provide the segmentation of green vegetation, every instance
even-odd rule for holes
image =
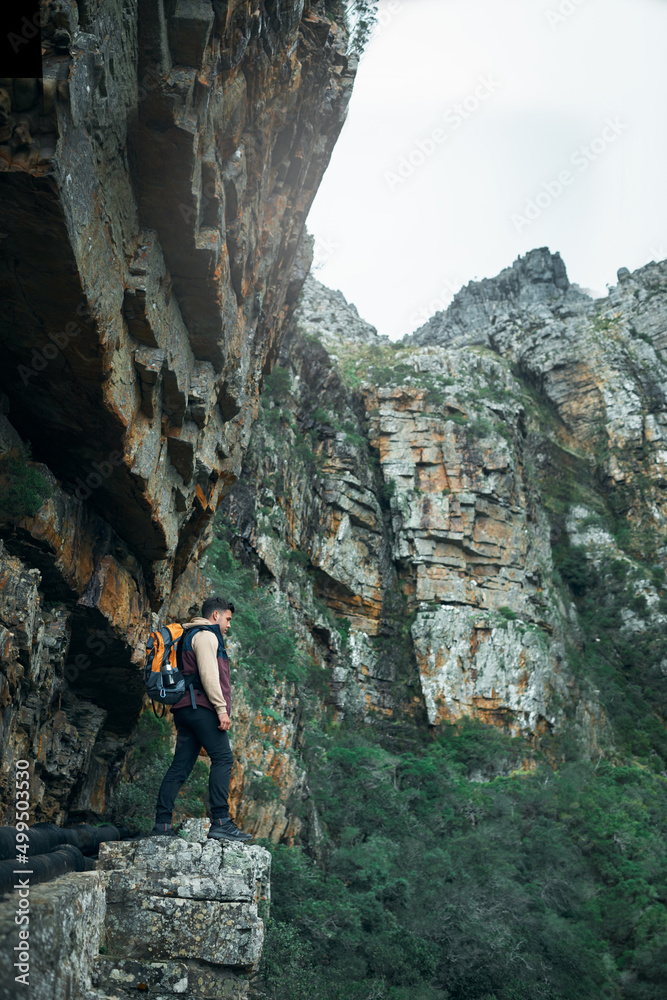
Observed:
[[[242,567],[231,551],[224,523],[219,522],[217,535],[208,551],[207,573],[212,577],[217,591],[233,602],[235,609],[229,636],[239,643],[240,651],[233,665],[235,672],[234,681],[245,688],[253,703],[262,705],[266,700],[267,691],[272,694],[280,680],[295,683],[305,678],[310,664],[296,646],[285,608],[268,590],[256,586],[253,572]],[[295,554],[293,562],[297,566],[300,560]]]
[[[581,630],[567,656],[585,691],[593,683],[613,732],[613,744],[590,763],[567,733],[541,739],[542,753],[472,720],[430,731],[409,719],[382,719],[361,727],[350,711],[344,724],[333,724],[326,713],[327,677],[299,654],[281,607],[232,556],[229,533],[219,537],[212,557],[220,589],[240,604],[232,632],[241,641],[240,679],[258,702],[281,676],[295,684],[304,708],[303,758],[318,825],[309,826],[305,806],[302,846],[273,848],[272,909],[259,983],[269,1000],[661,1000],[667,980],[667,779],[666,775],[667,645],[654,614],[667,611],[664,567],[636,561],[659,548],[627,518],[628,502],[619,489],[612,498],[602,488],[596,465],[605,457],[601,450],[584,457],[567,452],[556,415],[534,389],[527,392],[526,466],[535,458],[529,502],[545,506],[552,519],[556,586],[577,605]],[[345,384],[406,385],[425,390],[427,405],[464,427],[467,439],[511,431],[476,400],[515,400],[501,382],[502,372],[483,370],[475,400],[448,393],[448,378],[415,371],[396,346],[380,345],[340,357]],[[391,626],[371,642],[382,664],[410,698],[415,694],[408,607],[398,594],[395,607],[384,609]],[[591,556],[567,542],[566,513],[578,501],[592,512],[583,524],[606,526],[626,553],[620,557]],[[508,606],[486,616],[495,628],[534,632],[541,641],[550,641],[538,625],[525,622]],[[309,416],[317,425],[342,430],[355,445],[356,425],[342,424],[317,400]],[[267,383],[280,433],[291,434],[284,390]],[[316,600],[315,607],[342,639],[342,658],[349,652],[349,624]],[[298,583],[309,569],[306,555],[288,552],[286,576]],[[277,792],[274,785],[259,776],[249,794],[268,803]],[[378,498],[385,509],[392,502],[393,484],[388,482]],[[381,483],[376,455],[369,452],[369,463]],[[600,336],[614,334],[607,321],[600,323]],[[313,438],[297,438],[314,450]]]
[[[665,775],[639,761],[578,761],[576,746],[559,747],[569,761],[556,770],[547,759],[526,772],[527,745],[475,722],[441,728],[433,740],[415,729],[408,749],[392,736],[390,727],[324,726],[309,714],[304,751],[310,790],[324,833],[315,861],[304,847],[273,847],[272,914],[261,969],[261,987],[271,1000],[557,1000],[659,1000],[667,971],[667,886],[665,875],[667,800]],[[218,539],[218,583],[240,603],[233,629],[243,648],[240,660],[263,680],[257,694],[278,669],[273,641],[292,641],[284,618],[271,629],[271,642],[261,646],[265,627],[256,609],[274,598],[255,586],[251,572],[240,568],[224,539]],[[558,560],[562,578],[586,595],[594,582],[581,551],[569,550]],[[626,585],[627,563],[616,559],[600,586]],[[272,783],[259,777],[248,794],[269,803],[277,793]],[[303,696],[314,688],[304,668],[296,679]],[[518,625],[512,609],[502,608],[497,618]],[[337,620],[326,610],[344,636],[347,622]],[[658,566],[654,579],[665,580]]]
[[[468,418],[464,414],[457,412],[449,412],[445,418],[446,421],[452,422],[460,426],[466,426],[468,423]]]
[[[667,677],[662,665],[667,662],[667,636],[651,618],[645,595],[639,591],[643,581],[649,579],[656,586],[664,585],[664,576],[635,564],[628,559],[601,557],[595,567],[587,557],[585,550],[563,542],[554,549],[555,564],[561,578],[570,588],[576,604],[583,637],[579,647],[570,651],[570,664],[580,675],[593,681],[612,725],[619,748],[660,773],[665,770],[667,759],[667,734],[663,720],[667,715]],[[629,610],[637,617],[630,625],[623,621]],[[660,598],[661,608],[666,601],[666,595]]]
[[[490,728],[470,722],[442,729],[436,739],[413,752],[390,751],[365,734],[342,729],[309,733],[309,785],[326,832],[317,863],[300,848],[277,847],[273,852],[272,915],[261,973],[270,1000],[415,1000],[613,1000],[660,1000],[667,975],[667,884],[664,867],[667,802],[665,778],[637,765],[572,763],[555,772],[545,763],[532,772],[502,773],[520,765],[526,747]],[[479,771],[498,775],[487,782],[469,781]]]
[[[612,316],[605,315],[598,313],[593,317],[591,322],[594,330],[599,333],[608,334],[619,334],[619,323],[621,315],[618,312]]]
[[[381,508],[389,510],[391,505],[391,498],[396,494],[396,484],[394,479],[388,479],[381,482],[378,493],[378,500]]]
[[[264,378],[262,395],[264,400],[269,399],[277,403],[285,401],[288,397],[291,389],[291,378],[288,370],[279,365],[275,365],[271,373]]]
[[[480,417],[470,423],[469,428],[472,435],[476,438],[483,438],[491,436],[494,432],[495,428],[493,422],[486,418]]]
[[[361,54],[369,41],[377,19],[377,8],[378,0],[327,0],[326,7],[329,15],[339,20],[346,26],[349,36],[348,48],[352,53]]]
[[[506,606],[502,606],[498,608],[498,613],[505,619],[509,621],[513,621],[517,619],[517,614],[510,608]]]
[[[18,519],[27,516],[34,516],[53,492],[51,485],[43,474],[31,462],[30,446],[27,446],[22,454],[15,451],[0,457],[0,515],[12,519]]]
[[[141,716],[133,734],[132,747],[126,761],[126,772],[116,790],[112,804],[112,814],[119,825],[128,826],[144,834],[154,826],[156,800],[162,780],[173,758],[171,743],[172,728],[168,717],[159,718],[151,710],[145,710]],[[194,769],[177,796],[173,821],[175,826],[188,816],[201,817],[205,815],[205,805],[208,795],[208,768],[203,760],[197,760]]]
[[[312,858],[306,829],[305,846],[273,849],[272,912],[261,968],[261,988],[271,1000],[614,1000],[660,1000],[667,971],[667,881],[665,875],[667,800],[665,775],[638,759],[581,761],[575,745],[552,744],[566,763],[545,759],[528,771],[527,744],[473,721],[441,727],[434,738],[413,728],[407,743],[392,733],[392,726],[332,725],[312,711],[305,713],[304,756],[310,791],[324,833]],[[320,700],[326,691],[297,652],[288,623],[274,600],[237,561],[224,537],[215,542],[216,585],[239,603],[232,629],[242,648],[239,658],[242,679],[260,699],[278,676],[291,676],[303,698]],[[562,579],[581,586],[584,597],[592,584],[580,551],[572,550],[559,560]],[[248,794],[268,804],[276,795],[274,784],[258,776]],[[626,562],[615,560],[603,587],[626,584]],[[502,608],[497,617],[514,627],[519,624],[510,608]],[[386,638],[387,651],[402,644],[398,635]],[[343,637],[348,629],[325,609]],[[304,561],[295,556],[289,563],[296,568]]]

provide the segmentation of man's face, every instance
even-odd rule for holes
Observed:
[[[223,635],[227,632],[230,626],[232,617],[232,613],[229,609],[224,611],[214,611],[210,619],[214,624],[218,624]]]

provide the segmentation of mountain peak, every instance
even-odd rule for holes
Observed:
[[[379,335],[376,328],[360,317],[356,306],[348,302],[341,291],[332,289],[324,285],[310,274],[303,287],[299,304],[299,327],[304,334],[317,337],[328,350],[334,350],[342,343],[352,341],[358,343],[375,344],[388,339]]]
[[[589,297],[569,281],[566,269],[559,253],[551,253],[547,247],[532,250],[517,259],[495,277],[470,282],[457,293],[446,310],[437,313],[423,326],[413,334],[404,338],[405,342],[421,346],[432,344],[488,344],[488,330],[499,323],[515,322],[528,319],[533,323],[536,319],[548,322],[553,316],[554,310],[580,311],[591,303]]]

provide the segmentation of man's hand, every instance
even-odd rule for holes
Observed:
[[[226,712],[218,713],[219,724],[218,729],[225,731],[230,730],[231,726],[231,720],[229,716]]]

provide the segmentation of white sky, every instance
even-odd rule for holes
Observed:
[[[309,228],[316,238],[316,277],[341,291],[381,333],[396,338],[417,328],[469,280],[493,276],[526,251],[543,245],[561,253],[571,281],[602,295],[622,265],[634,269],[654,259],[667,259],[667,0],[380,0],[381,23],[361,62],[347,120],[309,217]]]

